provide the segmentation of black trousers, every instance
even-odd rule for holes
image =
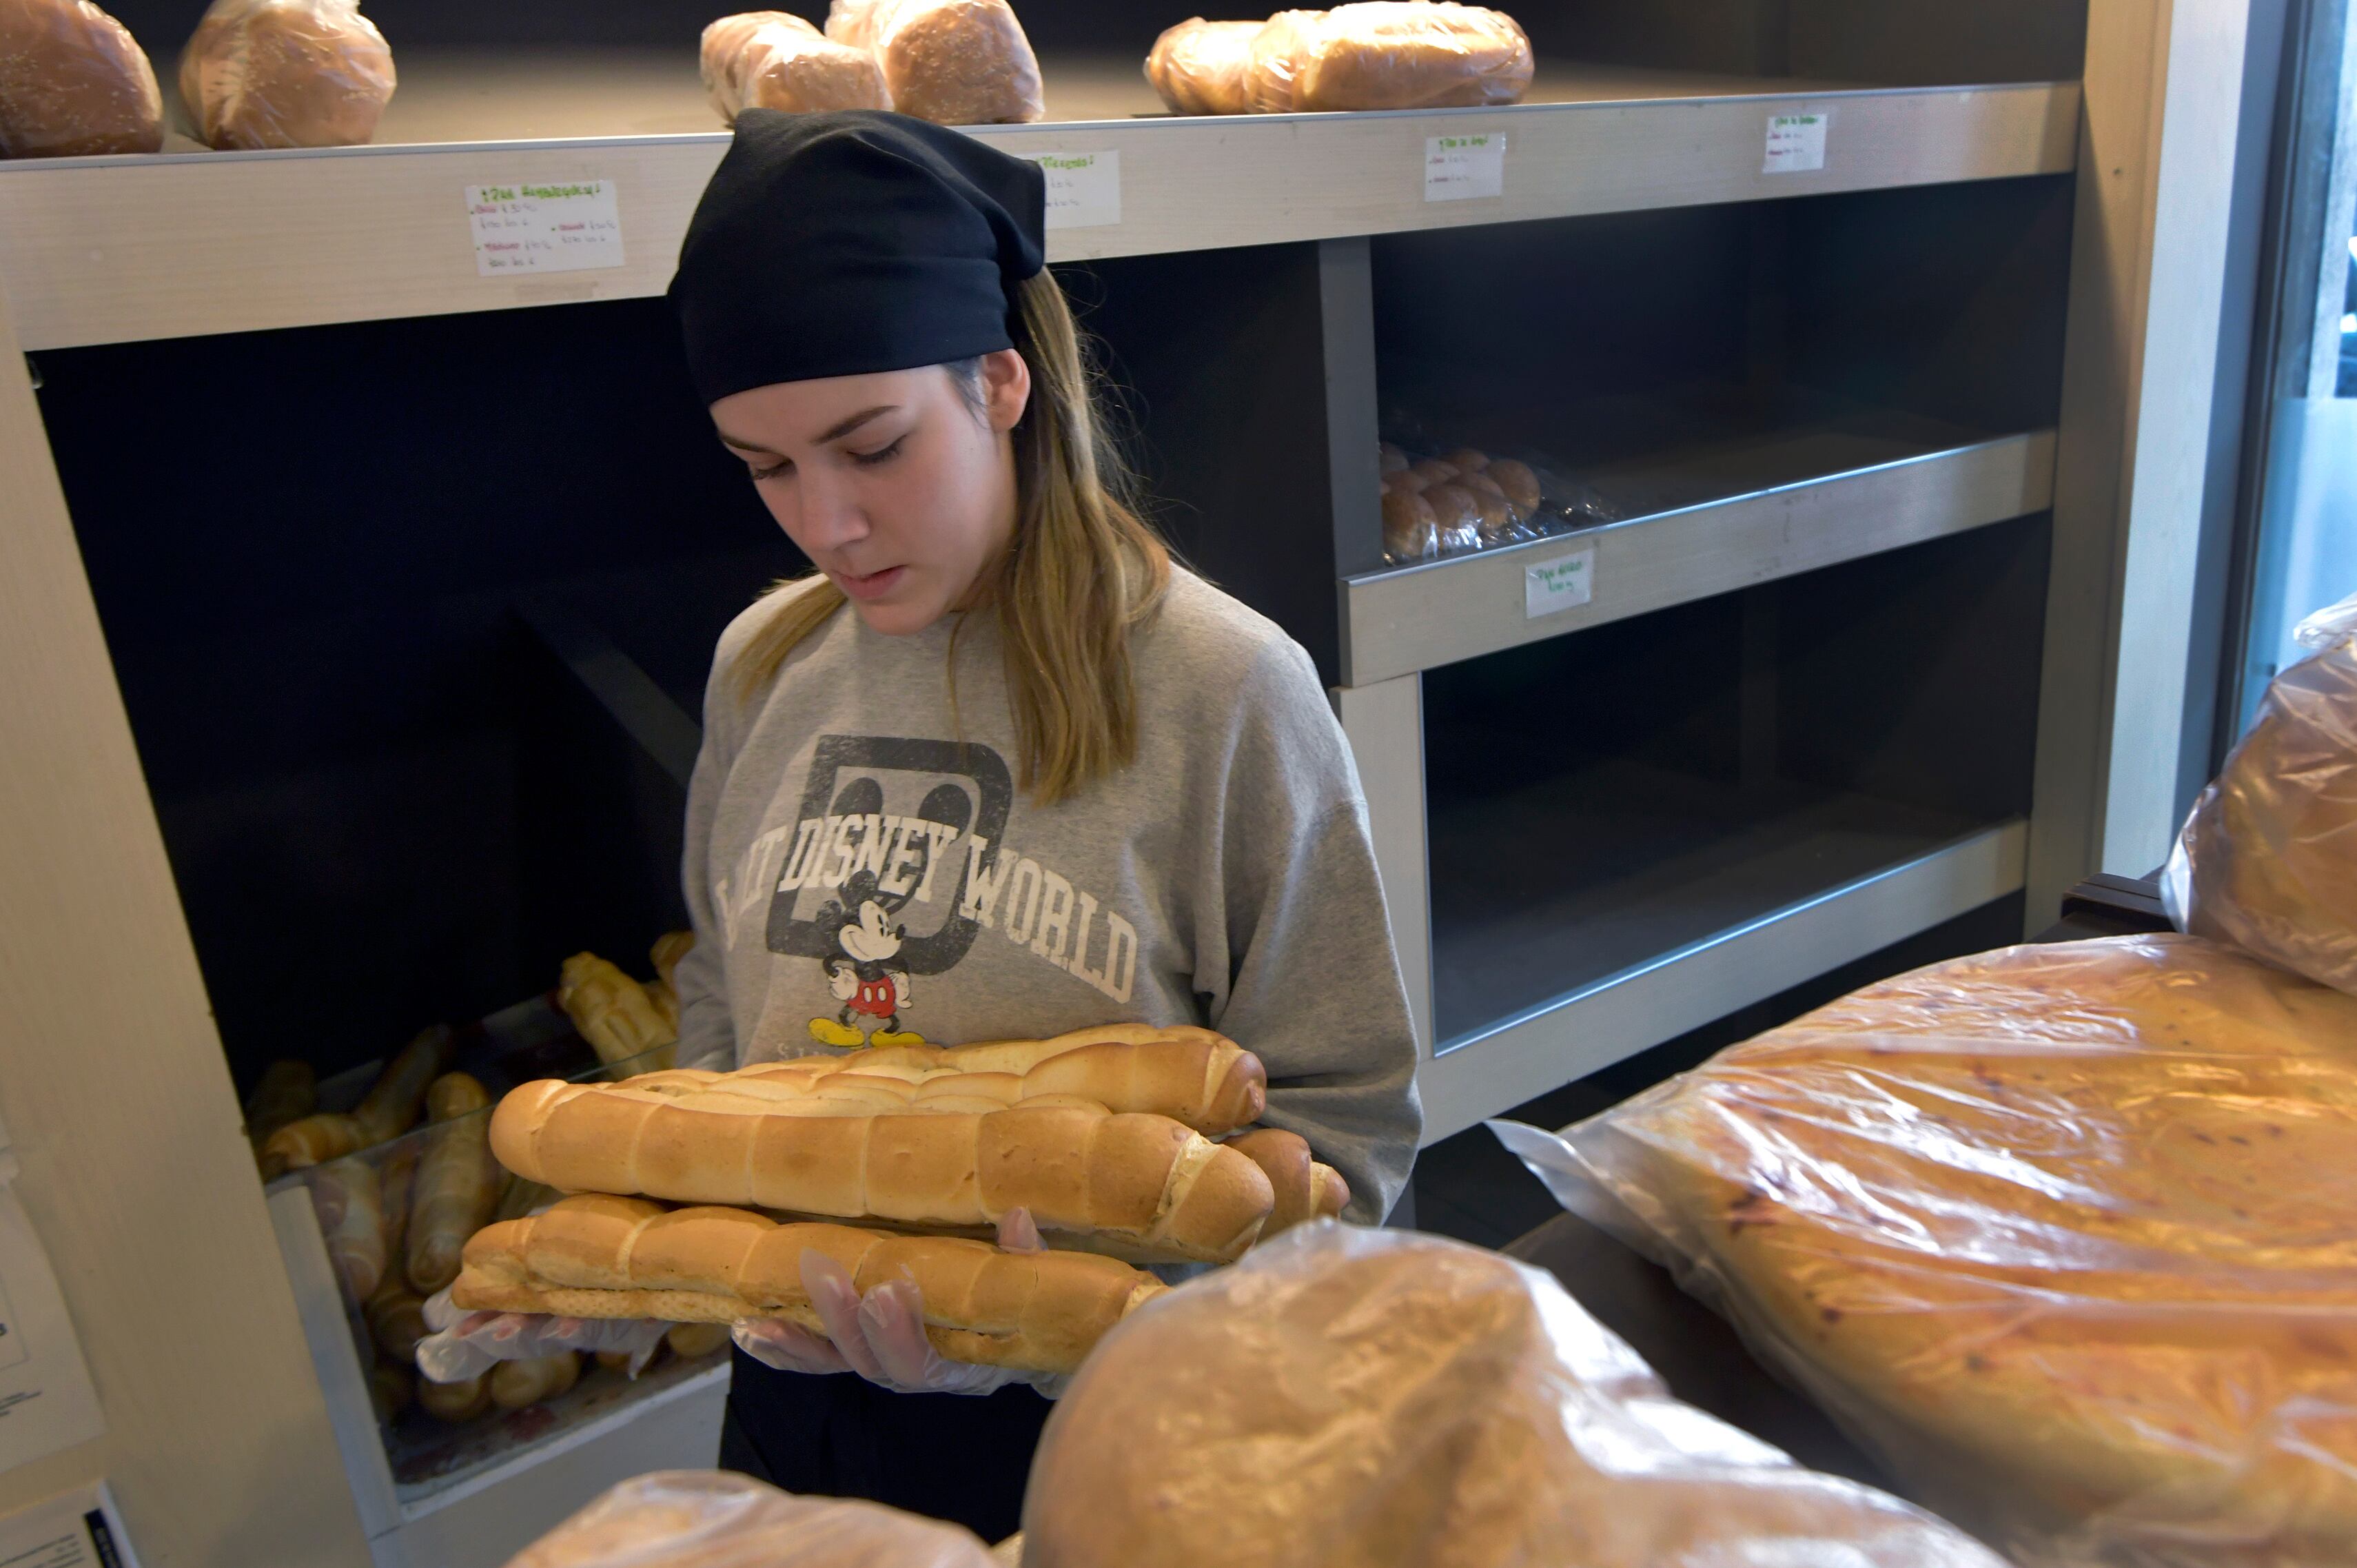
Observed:
[[[963,1525],[992,1544],[1019,1530],[1021,1504],[1033,1452],[1053,1404],[1028,1386],[1010,1386],[985,1396],[894,1393],[852,1373],[816,1376],[776,1371],[732,1348],[733,1369],[717,1464],[797,1493],[864,1498]]]

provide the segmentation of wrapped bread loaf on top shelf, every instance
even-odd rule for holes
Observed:
[[[1046,113],[1039,69],[1029,41],[1007,0],[834,0],[823,36],[799,17],[772,11],[725,16],[705,28],[701,52],[705,84],[716,108],[731,123],[743,108],[764,107],[793,112],[857,108],[888,109],[939,124],[954,125],[1037,122]]]
[[[731,124],[743,108],[766,108],[795,113],[890,106],[873,51],[829,39],[807,20],[788,12],[750,12],[719,19],[705,29],[700,50],[702,80],[715,109]]]
[[[1146,63],[1146,77],[1171,109],[1187,114],[1400,110],[1515,103],[1530,89],[1535,65],[1527,36],[1512,17],[1494,10],[1438,0],[1366,0],[1327,11],[1280,11],[1260,25],[1192,18],[1164,32]]]
[[[178,85],[197,137],[219,149],[319,147],[364,144],[371,139],[397,83],[393,58],[383,37],[352,0],[213,0],[182,54]]]
[[[122,23],[87,0],[0,0],[0,156],[10,158],[155,153],[163,144],[163,110],[160,91],[150,59]]]

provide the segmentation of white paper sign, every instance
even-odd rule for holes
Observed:
[[[0,1568],[137,1568],[137,1562],[102,1481],[80,1487],[0,1520]]]
[[[466,197],[479,273],[482,276],[612,268],[625,265],[616,185],[608,179],[561,183],[467,187]]]
[[[1771,174],[1821,170],[1824,166],[1827,135],[1831,118],[1830,110],[1812,113],[1774,114],[1767,119],[1763,174]]]
[[[106,1425],[53,1270],[11,1186],[0,1185],[0,1469],[9,1468],[102,1435]],[[0,1552],[0,1566],[9,1560]]]
[[[1119,154],[1116,150],[1090,153],[1061,153],[1026,155],[1041,166],[1046,178],[1045,229],[1057,230],[1118,225],[1122,220]]]
[[[1424,165],[1425,199],[1427,202],[1499,197],[1502,195],[1504,160],[1508,145],[1505,134],[1426,137]]]
[[[1530,565],[1525,570],[1525,618],[1533,618],[1589,603],[1592,594],[1595,553],[1593,547]]]

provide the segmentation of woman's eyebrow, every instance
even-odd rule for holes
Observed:
[[[886,413],[897,411],[898,405],[878,405],[858,412],[837,423],[818,437],[815,444],[822,445],[842,438],[875,418]]]
[[[733,435],[725,431],[720,431],[717,435],[723,445],[735,451],[760,456],[778,456],[781,455],[756,442]]]

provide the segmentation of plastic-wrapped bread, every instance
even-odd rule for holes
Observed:
[[[1254,42],[1265,24],[1257,21],[1209,21],[1196,16],[1167,29],[1158,38],[1145,64],[1147,80],[1168,108],[1184,114],[1238,114],[1251,113],[1249,81]]]
[[[872,50],[875,47],[879,14],[898,0],[832,0],[823,28],[825,37],[854,48]]]
[[[1437,557],[1440,552],[1437,516],[1432,505],[1406,481],[1385,489],[1383,499],[1383,548],[1387,559],[1397,565]]]
[[[1534,472],[1526,464],[1509,459],[1493,460],[1483,470],[1484,474],[1500,488],[1524,520],[1536,515],[1542,501],[1541,487]]]
[[[1426,0],[1364,0],[1327,12],[1318,25],[1307,30],[1294,59],[1293,108],[1308,112],[1401,110],[1514,103],[1530,88],[1534,64],[1527,37],[1511,16],[1487,8]]]
[[[986,1100],[1006,1107],[1044,1095],[1071,1095],[1120,1112],[1157,1113],[1213,1137],[1252,1124],[1265,1105],[1265,1070],[1258,1058],[1212,1031],[1196,1027],[1118,1025],[1071,1032],[1048,1040],[996,1042],[948,1048],[921,1046],[873,1047],[850,1055],[796,1058],[721,1072],[678,1069],[635,1078],[631,1087],[658,1094],[710,1090],[774,1099],[814,1099],[831,1101],[846,1112],[919,1108],[946,1099]]]
[[[396,86],[395,69],[386,40],[352,0],[213,0],[182,54],[178,76],[179,91],[199,138],[215,148],[240,149],[333,146],[369,142]]]
[[[954,1360],[1048,1373],[1071,1372],[1114,1324],[1166,1288],[1148,1273],[1092,1252],[1008,1252],[982,1241],[934,1236],[905,1236],[823,1223],[784,1223],[739,1208],[704,1206],[674,1209],[643,1199],[589,1194],[567,1199],[537,1218],[490,1226],[470,1240],[451,1302],[461,1309],[533,1312],[597,1318],[655,1318],[679,1323],[732,1323],[747,1317],[781,1317],[823,1332],[802,1282],[802,1255],[813,1250],[842,1263],[861,1294],[890,1279],[913,1278],[923,1296],[927,1335],[941,1354]]]
[[[2162,879],[2163,897],[2179,929],[2228,942],[2346,993],[2357,995],[2357,596],[2303,620],[2294,636],[2310,653],[2282,671],[2271,682],[2255,722],[2194,805]]]
[[[1244,75],[1245,96],[1251,112],[1262,113],[1289,113],[1297,108],[1298,63],[1308,47],[1308,38],[1326,13],[1309,10],[1288,10],[1273,14],[1253,38]]]
[[[505,1568],[990,1568],[992,1559],[974,1536],[959,1527],[865,1501],[791,1495],[744,1476],[722,1471],[669,1471],[639,1476],[618,1484],[508,1563]]]
[[[611,962],[587,951],[569,957],[562,966],[557,1002],[601,1060],[612,1067],[635,1062],[634,1071],[669,1068],[677,1033],[675,1021],[668,1021],[644,987]]]
[[[489,1219],[499,1198],[500,1183],[490,1146],[487,1110],[490,1099],[479,1081],[464,1073],[450,1073],[436,1080],[428,1093],[429,1111],[435,1122],[414,1176],[406,1243],[406,1272],[412,1286],[429,1296],[457,1277],[464,1244]]]
[[[1480,546],[1482,514],[1472,492],[1453,481],[1433,485],[1419,497],[1431,507],[1436,518],[1438,546],[1442,553],[1454,553],[1475,549]]]
[[[162,146],[163,118],[160,91],[149,59],[120,21],[86,0],[0,0],[0,156],[10,158],[155,153]]]
[[[1045,115],[1040,70],[1029,41],[1007,0],[889,0],[872,13],[873,46],[891,106],[896,112],[945,125],[1038,122]]]
[[[2357,999],[2201,939],[2173,934],[2014,948],[1950,961],[1880,983],[1739,1046],[1562,1134],[1507,1127],[1501,1134],[1579,1212],[1672,1266],[1916,1496],[2023,1562],[2239,1568],[2346,1563],[2357,1517]]]
[[[1189,1282],[1109,1334],[1054,1409],[1031,1468],[1022,1517],[1026,1568],[2004,1568],[1994,1554],[1922,1511],[1867,1487],[1798,1468],[1786,1455],[1673,1399],[1641,1358],[1587,1315],[1554,1278],[1487,1251],[1413,1232],[1320,1224],[1293,1231],[1232,1268]]]
[[[1120,1256],[1152,1262],[1230,1262],[1254,1244],[1275,1204],[1270,1181],[1253,1161],[1164,1116],[1109,1112],[1101,1105],[1056,1095],[1003,1109],[994,1101],[942,1100],[931,1109],[845,1115],[822,1101],[755,1098],[692,1085],[670,1094],[623,1085],[578,1085],[542,1079],[511,1091],[491,1119],[491,1144],[500,1162],[515,1174],[572,1192],[637,1194],[684,1203],[733,1205],[851,1220],[872,1219],[937,1230],[993,1226],[1013,1208],[1028,1208],[1041,1230]]]
[[[767,108],[793,113],[888,107],[881,73],[871,51],[828,39],[802,17],[771,10],[719,18],[704,31],[701,50],[702,79],[709,99],[725,122],[732,124],[744,108]]]

